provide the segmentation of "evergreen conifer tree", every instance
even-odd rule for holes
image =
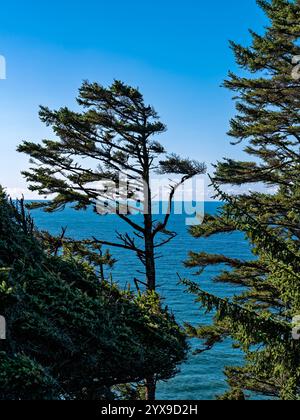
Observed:
[[[202,270],[211,265],[228,267],[214,280],[228,285],[241,286],[243,291],[231,301],[219,299],[204,292],[195,284],[185,281],[190,291],[197,294],[199,299],[208,310],[217,309],[214,326],[189,329],[190,334],[206,339],[208,349],[228,335],[246,352],[246,366],[241,368],[230,367],[226,371],[232,391],[224,398],[243,399],[247,390],[282,399],[298,399],[300,390],[299,342],[292,339],[292,321],[300,312],[299,278],[300,204],[300,81],[298,65],[300,53],[300,1],[278,0],[257,0],[271,22],[262,35],[252,32],[252,44],[247,47],[231,43],[241,74],[230,73],[224,85],[235,94],[237,114],[232,120],[229,134],[234,140],[234,144],[243,145],[249,159],[244,161],[228,159],[216,165],[213,181],[219,198],[227,203],[217,216],[206,216],[204,225],[192,229],[194,237],[203,237],[240,230],[245,233],[253,249],[253,261],[246,261],[229,258],[224,255],[210,255],[206,253],[191,253],[188,267],[198,267]],[[250,190],[234,197],[224,194],[224,186],[232,185],[248,189],[250,184],[259,184],[272,188],[272,192],[259,193]]]
[[[175,154],[167,155],[162,145],[155,138],[166,130],[165,125],[161,123],[156,112],[152,107],[145,104],[142,94],[136,89],[116,80],[108,89],[96,83],[85,82],[80,89],[78,103],[85,110],[81,113],[73,112],[66,107],[54,112],[42,106],[40,113],[41,120],[54,129],[57,140],[45,140],[40,144],[25,141],[18,150],[29,155],[34,164],[30,170],[24,173],[32,191],[36,191],[43,196],[55,195],[51,203],[39,204],[49,211],[56,211],[71,203],[79,210],[94,206],[98,213],[115,212],[128,226],[130,230],[127,234],[117,233],[117,240],[113,241],[108,238],[93,238],[94,244],[116,247],[133,251],[145,267],[145,279],[137,280],[153,292],[156,288],[156,251],[174,238],[176,234],[167,230],[174,196],[177,188],[196,175],[205,173],[205,165],[189,159],[182,159]],[[154,172],[161,174],[175,174],[180,176],[179,180],[172,183],[169,196],[169,207],[163,221],[155,221],[152,212],[153,191],[151,189],[151,177]],[[140,199],[143,216],[141,225],[131,217],[132,205],[124,204],[124,198],[133,201]],[[147,378],[148,399],[155,399],[155,378]]]

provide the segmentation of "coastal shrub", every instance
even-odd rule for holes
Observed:
[[[115,398],[110,391],[115,385],[137,383],[146,377],[153,376],[158,380],[166,380],[174,376],[180,363],[185,359],[187,347],[185,337],[174,318],[162,305],[157,293],[149,292],[137,295],[128,290],[122,291],[112,282],[103,281],[92,266],[76,256],[50,254],[33,225],[31,218],[7,200],[2,190],[0,196],[0,312],[7,320],[7,339],[0,342],[0,399],[92,399]]]

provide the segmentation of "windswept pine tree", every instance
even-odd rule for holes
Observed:
[[[231,390],[224,398],[233,399],[245,399],[247,389],[270,397],[285,399],[298,399],[300,395],[300,361],[299,342],[292,339],[292,320],[300,314],[300,279],[299,275],[300,259],[299,247],[300,243],[300,84],[299,68],[295,65],[300,61],[300,1],[276,0],[257,0],[259,4],[271,22],[262,35],[252,32],[252,44],[247,47],[231,43],[238,64],[241,70],[239,74],[230,73],[224,85],[235,94],[237,115],[231,122],[230,136],[234,139],[234,144],[243,145],[249,159],[243,162],[227,159],[217,164],[213,180],[219,197],[227,203],[217,216],[207,216],[203,225],[192,230],[194,237],[208,237],[212,235],[229,233],[239,230],[245,233],[253,249],[253,261],[246,261],[229,258],[224,255],[210,255],[206,253],[191,253],[187,266],[198,267],[203,270],[212,265],[229,267],[213,280],[228,285],[241,286],[243,291],[231,301],[219,299],[206,293],[195,284],[185,281],[190,291],[196,293],[203,306],[210,311],[217,308],[214,326],[190,329],[190,334],[206,339],[207,349],[230,335],[246,353],[246,365],[242,367],[229,367],[226,371]],[[239,194],[235,197],[224,194],[224,185],[234,185],[247,190],[250,184],[254,184],[253,191],[257,182],[273,189],[274,194],[253,192]]]
[[[136,89],[117,81],[108,89],[98,84],[85,82],[80,89],[78,103],[84,109],[82,113],[73,112],[66,107],[54,112],[42,106],[40,113],[41,120],[53,129],[57,140],[45,140],[40,144],[25,142],[19,147],[19,151],[28,154],[33,162],[32,168],[24,174],[32,191],[36,191],[43,196],[56,195],[51,203],[39,204],[51,212],[64,208],[67,204],[73,204],[78,211],[93,206],[99,214],[114,212],[128,225],[129,232],[125,234],[117,233],[116,241],[106,238],[94,238],[92,243],[120,248],[134,252],[145,267],[145,278],[136,280],[153,292],[156,288],[156,258],[158,249],[173,239],[176,234],[167,230],[174,196],[177,189],[188,180],[197,175],[205,172],[205,165],[189,159],[182,159],[175,154],[167,155],[163,147],[157,140],[157,136],[164,132],[166,128],[153,108],[145,104],[142,94]],[[155,171],[160,174],[175,174],[181,178],[172,183],[169,196],[169,208],[162,222],[155,221],[152,212],[153,191],[151,189],[151,177]],[[142,224],[138,223],[130,214],[136,210],[135,204],[128,204],[128,197],[133,202],[140,199],[142,212]],[[155,388],[156,378],[148,378],[147,383],[148,399],[155,400]]]

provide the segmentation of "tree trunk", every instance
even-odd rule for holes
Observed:
[[[154,245],[154,241],[152,235],[152,219],[151,215],[150,224],[148,221],[146,223],[147,216],[145,216],[145,223],[146,228],[145,241],[145,262],[147,285],[147,289],[150,290],[154,291],[156,288],[156,273],[155,264]],[[146,226],[149,223],[149,229],[148,231],[148,226]]]
[[[153,231],[152,203],[152,198],[150,184],[149,167],[149,163],[148,154],[145,141],[144,152],[145,167],[144,186],[144,203],[146,211],[144,215],[144,222],[145,232],[144,236],[145,246],[145,262],[146,276],[147,290],[154,291],[156,290],[156,276],[155,257],[155,253]],[[156,397],[156,383],[155,376],[146,378],[145,382],[146,388],[146,401],[155,401]]]
[[[152,377],[146,379],[146,400],[149,401],[155,401],[156,399],[156,382],[154,377]]]
[[[152,233],[152,214],[148,214],[144,216],[145,226],[145,261],[147,289],[155,292],[156,286],[156,279],[155,260],[154,245],[154,241]],[[146,379],[146,401],[155,401],[156,397],[156,381],[154,376]]]

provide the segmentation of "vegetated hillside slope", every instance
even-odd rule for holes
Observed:
[[[8,201],[4,193],[0,189],[0,314],[6,317],[7,325],[7,339],[0,341],[0,399],[93,399],[114,398],[110,388],[116,384],[136,383],[153,374],[158,379],[168,379],[176,373],[178,364],[185,358],[187,348],[185,338],[173,317],[162,307],[157,295],[153,293],[135,295],[128,291],[120,291],[116,285],[100,281],[93,267],[82,257],[68,253],[60,256],[50,252],[36,234],[32,221],[24,212],[22,206],[17,208]]]

